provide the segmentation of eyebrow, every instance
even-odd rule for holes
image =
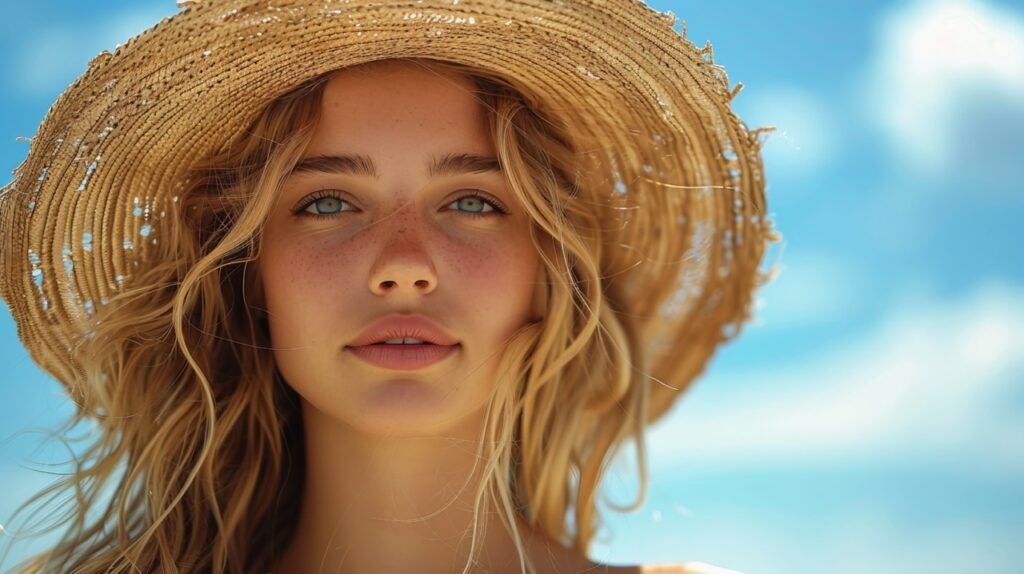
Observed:
[[[342,155],[317,155],[300,160],[288,175],[293,175],[301,173],[345,174],[368,176],[379,179],[375,164],[371,157],[355,154],[346,154]],[[503,174],[498,158],[468,153],[450,153],[439,157],[433,157],[428,169],[429,177],[470,173],[478,174],[489,173]]]

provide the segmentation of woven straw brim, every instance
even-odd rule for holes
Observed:
[[[642,300],[626,300],[651,349],[649,371],[666,383],[687,381],[701,371],[716,347],[746,319],[752,294],[763,278],[757,269],[765,246],[774,235],[766,218],[758,130],[749,131],[728,107],[736,92],[706,46],[701,50],[673,30],[674,20],[636,1],[390,1],[210,0],[194,3],[109,53],[100,53],[49,110],[12,182],[0,191],[0,295],[9,303],[22,340],[37,363],[61,381],[72,381],[78,371],[69,351],[89,330],[92,315],[113,294],[127,286],[161,235],[161,217],[172,212],[188,168],[198,159],[231,144],[269,101],[311,78],[342,67],[385,58],[418,57],[462,62],[493,71],[511,80],[539,110],[559,117],[594,169],[584,191],[590,199],[605,206],[609,246],[620,246],[604,255],[601,268],[623,293],[640,292],[640,286],[659,286]]]

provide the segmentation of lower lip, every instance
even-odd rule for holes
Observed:
[[[381,367],[399,370],[413,370],[429,366],[442,360],[452,354],[459,348],[459,344],[453,345],[390,345],[379,344],[371,345],[345,347],[361,359]]]

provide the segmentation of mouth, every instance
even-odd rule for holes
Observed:
[[[384,342],[345,347],[352,354],[362,360],[383,368],[395,370],[414,370],[424,368],[439,362],[453,355],[461,348],[461,344],[445,345],[435,344],[418,340],[411,342],[394,343]]]
[[[449,347],[458,346],[459,344],[446,345],[435,343],[430,341],[409,337],[404,338],[388,339],[362,345],[351,345],[347,348],[366,347],[383,347],[401,349],[424,347]]]

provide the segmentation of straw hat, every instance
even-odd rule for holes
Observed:
[[[422,57],[466,63],[497,72],[515,84],[535,108],[559,117],[570,130],[588,181],[580,189],[601,206],[604,233],[611,233],[601,265],[609,286],[626,295],[624,302],[647,346],[643,367],[663,384],[652,382],[651,419],[660,415],[684,386],[701,372],[719,344],[736,334],[751,313],[753,293],[769,277],[757,268],[768,242],[779,239],[767,221],[759,135],[770,128],[750,130],[731,112],[730,103],[743,85],[731,89],[724,69],[714,64],[710,43],[700,49],[674,30],[675,16],[656,12],[637,0],[418,0],[375,2],[352,0],[179,0],[182,10],[110,52],[100,53],[49,110],[11,182],[0,191],[0,296],[9,304],[21,338],[36,363],[67,385],[79,371],[70,351],[90,331],[93,315],[149,262],[164,219],[173,216],[185,173],[195,160],[231,144],[271,99],[334,69],[385,58]]]

